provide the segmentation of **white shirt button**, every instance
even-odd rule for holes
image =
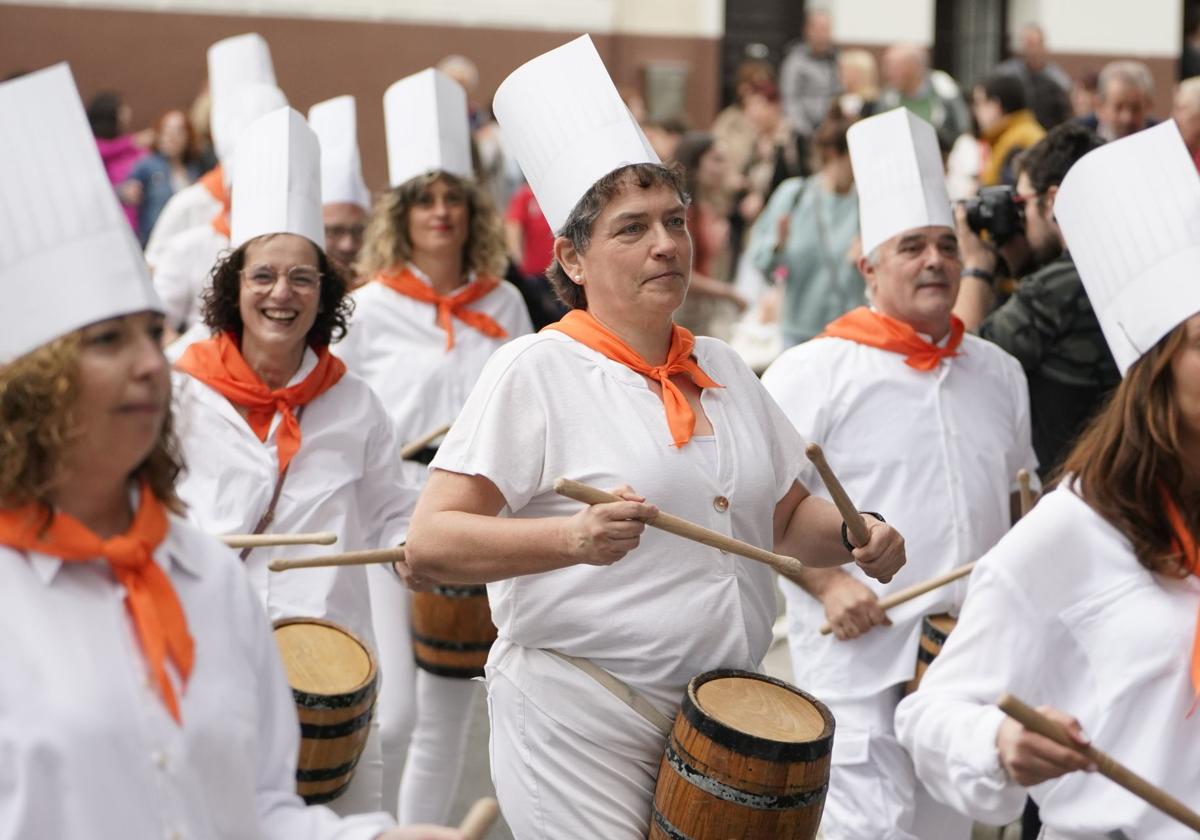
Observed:
[[[167,753],[162,750],[156,750],[152,755],[152,760],[159,769],[164,771],[168,769],[169,765],[169,759]]]
[[[724,513],[729,509],[729,500],[724,496],[716,496],[713,501],[713,505],[716,511]]]

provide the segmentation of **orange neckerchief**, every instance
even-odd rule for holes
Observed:
[[[1200,550],[1179,509],[1169,493],[1162,492],[1164,508],[1174,536],[1173,542],[1174,548],[1183,555],[1185,566],[1194,574],[1200,575]],[[1191,663],[1191,677],[1195,700],[1192,707],[1193,712],[1200,701],[1200,620],[1198,620],[1193,645]]]
[[[224,183],[222,166],[218,164],[198,180],[214,199],[221,203],[223,209],[209,222],[214,230],[225,237],[230,239],[230,218],[231,196]]]
[[[452,319],[456,318],[487,336],[494,338],[505,338],[509,335],[504,328],[486,313],[465,308],[469,304],[484,297],[499,285],[499,280],[489,277],[482,277],[469,283],[465,287],[451,295],[438,295],[429,284],[415,275],[409,267],[398,273],[379,273],[375,279],[398,293],[436,306],[438,324],[447,334],[446,351],[454,347],[454,328]]]
[[[869,346],[904,355],[906,364],[919,371],[933,371],[943,359],[959,355],[957,350],[963,338],[964,326],[960,319],[952,315],[950,336],[944,348],[926,341],[908,324],[864,307],[859,307],[830,323],[818,337],[838,337]]]
[[[203,382],[235,404],[249,409],[247,422],[261,441],[266,441],[275,412],[282,413],[282,422],[277,435],[280,474],[285,470],[301,445],[301,430],[294,413],[295,407],[305,405],[335,385],[346,372],[346,365],[325,347],[317,348],[318,364],[302,381],[294,385],[275,390],[269,389],[250,368],[242,356],[236,342],[229,333],[221,333],[213,338],[191,345],[177,363],[177,368]]]
[[[575,309],[569,312],[558,322],[548,325],[543,329],[560,331],[577,341],[636,372],[659,382],[669,429],[675,446],[680,447],[689,441],[694,430],[696,420],[694,412],[680,389],[669,379],[673,375],[681,373],[688,375],[696,386],[702,389],[723,387],[708,376],[691,356],[695,340],[693,334],[681,326],[673,324],[670,345],[666,362],[658,366],[652,366],[628,344],[600,323],[586,310]]]
[[[0,543],[16,549],[44,553],[68,562],[86,562],[102,558],[107,561],[116,579],[126,590],[125,606],[129,613],[143,654],[163,701],[174,720],[181,724],[179,704],[165,667],[165,660],[169,657],[185,686],[194,665],[194,642],[188,630],[186,616],[169,577],[153,559],[152,553],[167,535],[168,523],[163,506],[144,482],[140,492],[140,501],[129,530],[124,534],[103,540],[75,518],[62,512],[55,512],[46,533],[40,533],[41,509],[33,504],[0,511]]]

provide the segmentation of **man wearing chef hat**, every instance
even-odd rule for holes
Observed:
[[[847,134],[858,194],[863,257],[858,262],[873,302],[832,322],[820,337],[786,352],[765,373],[762,381],[803,436],[821,445],[851,498],[864,510],[878,511],[907,538],[909,566],[888,585],[869,579],[854,567],[806,570],[799,582],[784,581],[795,682],[828,703],[838,723],[823,830],[829,840],[933,837],[948,840],[969,837],[970,824],[930,799],[915,781],[911,760],[894,738],[892,718],[907,682],[913,677],[924,617],[957,612],[966,591],[965,580],[945,586],[884,613],[876,602],[882,596],[976,559],[1002,536],[1011,523],[1010,492],[1020,468],[1034,471],[1025,377],[1018,363],[997,347],[963,332],[963,324],[951,315],[962,266],[934,127],[903,108],[857,122]],[[817,494],[828,494],[812,467],[801,478]],[[817,633],[825,621],[832,626],[833,636]]]
[[[371,197],[363,177],[357,137],[356,101],[353,96],[343,95],[313,105],[308,112],[308,123],[319,139],[321,150],[321,165],[322,213],[325,232],[325,250],[346,276],[352,289],[362,283],[354,281],[354,266],[362,246],[365,227],[371,208]]]

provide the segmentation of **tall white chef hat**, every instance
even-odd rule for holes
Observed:
[[[854,123],[846,134],[858,198],[862,252],[867,254],[889,239],[911,229],[929,226],[954,227],[952,210],[945,182],[943,165],[936,132],[932,125],[904,108],[898,108]]]
[[[300,114],[290,107],[284,107],[261,117],[248,128],[238,145],[232,186],[231,245],[235,248],[256,237],[267,234],[289,233],[305,237],[321,248],[325,248],[320,185],[320,149],[317,137]]]
[[[321,151],[321,186],[322,198],[325,204],[346,203],[353,204],[370,211],[370,195],[362,174],[361,160],[357,140],[356,102],[353,96],[343,95],[313,105],[308,112],[308,123],[319,139]]]
[[[496,92],[492,108],[503,133],[505,147],[516,157],[552,230],[560,231],[572,210],[597,180],[618,169],[636,163],[661,163],[620,96],[589,36],[585,35],[527,62],[508,76]]]
[[[1069,170],[1058,191],[1054,206],[1054,213],[1110,348],[1122,374],[1161,338],[1200,309],[1200,178],[1174,121],[1170,121],[1107,144],[1085,155]]]
[[[430,68],[395,82],[385,92],[383,101],[389,168],[390,186],[397,186],[419,175],[433,171],[441,171],[465,178],[473,178],[467,98],[462,87],[441,71]]]
[[[0,344],[0,364],[6,363],[78,328],[112,317],[147,310],[162,311],[131,228],[120,208],[102,163],[68,64],[59,64],[0,85],[0,155],[0,219]]]
[[[225,162],[231,159],[237,138],[249,123],[228,113],[234,106],[233,93],[245,85],[261,85],[278,86],[267,42],[258,33],[248,33],[220,40],[209,47],[207,57],[211,111],[210,123],[215,151],[219,160]]]
[[[224,144],[222,162],[222,173],[226,184],[232,184],[234,167],[237,157],[237,144],[250,125],[263,116],[288,105],[287,99],[281,90],[273,85],[255,82],[243,85],[229,92],[225,106],[221,112],[221,134]]]

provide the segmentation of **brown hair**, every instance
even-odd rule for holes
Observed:
[[[75,410],[79,387],[78,362],[81,350],[80,332],[76,331],[52,341],[0,368],[0,507],[18,507],[32,503],[43,508],[48,526],[52,515],[51,496],[64,470],[63,453],[80,434],[80,419]],[[184,508],[175,491],[175,482],[182,469],[182,461],[169,407],[163,427],[152,451],[130,476],[147,482],[155,496],[174,512],[181,513]]]
[[[1180,414],[1173,397],[1172,358],[1184,342],[1185,326],[1180,324],[1131,367],[1109,401],[1088,426],[1053,479],[1070,481],[1089,505],[1130,540],[1139,562],[1150,571],[1181,577],[1188,575],[1187,560],[1175,549],[1173,533],[1164,510],[1162,493],[1169,493],[1194,535],[1198,524],[1180,496],[1183,454],[1180,436]]]
[[[608,202],[627,188],[634,186],[643,190],[658,186],[667,186],[673,189],[686,206],[691,202],[684,185],[684,172],[679,165],[666,166],[661,164],[639,163],[618,168],[596,181],[574,207],[557,235],[568,238],[577,253],[585,253],[591,242],[592,228]],[[572,309],[588,309],[585,289],[571,280],[556,258],[546,270],[546,276],[559,300]]]
[[[364,235],[364,243],[355,269],[359,275],[368,278],[408,262],[413,254],[408,231],[408,211],[433,184],[440,180],[463,191],[467,199],[469,221],[468,232],[463,254],[464,269],[501,278],[504,274],[507,256],[501,220],[488,193],[475,182],[442,171],[434,171],[417,176],[383,193],[378,199]]]
[[[204,322],[216,333],[228,332],[240,338],[243,328],[239,305],[241,277],[245,264],[245,254],[249,245],[282,234],[268,234],[248,241],[218,261],[211,272],[211,284],[202,293],[202,314]],[[321,278],[318,314],[306,337],[309,347],[323,347],[339,340],[345,335],[354,304],[348,293],[347,280],[327,257],[322,248],[315,246]]]

